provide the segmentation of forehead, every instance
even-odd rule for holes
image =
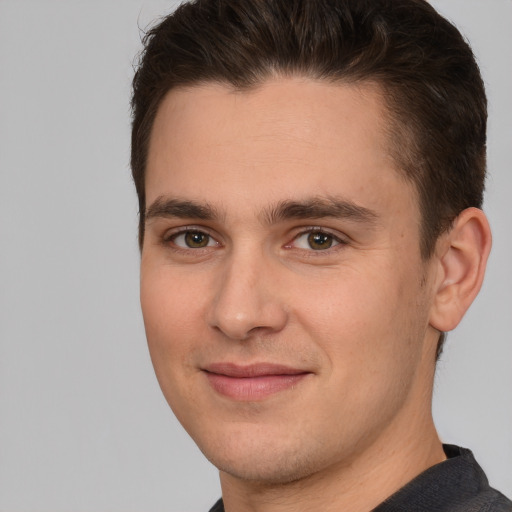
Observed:
[[[157,113],[150,140],[146,179],[146,205],[163,195],[172,194],[203,201],[227,203],[232,194],[245,197],[245,204],[296,198],[302,195],[342,195],[379,204],[384,189],[396,188],[396,182],[402,180],[388,151],[385,108],[378,88],[371,84],[356,85],[336,84],[296,78],[283,78],[270,81],[250,90],[238,91],[223,84],[209,84],[172,90],[164,99]],[[415,195],[411,187],[404,186],[402,192],[410,197]]]

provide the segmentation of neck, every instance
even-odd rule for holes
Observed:
[[[327,468],[304,479],[286,484],[273,485],[257,482],[242,481],[225,473],[220,474],[223,498],[226,512],[295,512],[310,510],[322,510],[326,512],[344,510],[355,512],[368,512],[425,470],[446,458],[432,423],[432,430],[429,435],[423,436],[417,440],[402,438],[399,445],[393,444],[386,445],[386,441],[376,444],[354,460],[339,466]]]

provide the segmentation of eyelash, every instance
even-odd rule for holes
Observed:
[[[290,242],[284,245],[284,249],[291,249],[295,248],[301,251],[311,253],[311,256],[316,255],[321,255],[336,250],[337,247],[347,245],[348,241],[321,227],[312,227],[304,230],[297,233]],[[202,228],[191,227],[185,227],[164,236],[163,241],[164,245],[172,244],[173,250],[185,252],[207,250],[213,247],[220,247],[222,244],[215,239],[215,237]],[[311,234],[321,234],[332,239],[333,244],[325,249],[319,249],[295,247],[293,246],[301,237],[313,235]],[[181,236],[185,236],[188,234],[198,234],[208,237],[207,245],[200,247],[186,247],[176,244],[176,239]],[[213,241],[215,245],[208,245]]]
[[[293,240],[289,243],[285,245],[285,249],[291,249],[301,237],[308,236],[315,234],[319,234],[324,235],[332,239],[333,245],[332,245],[325,249],[316,249],[316,250],[311,247],[308,249],[297,247],[296,248],[305,252],[312,253],[311,256],[315,255],[319,256],[326,253],[337,250],[343,246],[347,245],[348,241],[324,228],[318,227],[313,227],[301,231],[294,236]]]
[[[200,251],[202,249],[208,249],[212,247],[211,245],[207,245],[212,241],[214,241],[216,246],[222,245],[209,233],[202,228],[197,228],[192,226],[190,227],[184,227],[165,235],[163,239],[163,242],[165,245],[172,244],[174,250],[187,252],[192,250],[196,251]],[[208,237],[208,244],[203,247],[196,247],[198,248],[180,246],[176,244],[176,239],[181,236],[185,236],[188,234],[197,234],[202,235]]]

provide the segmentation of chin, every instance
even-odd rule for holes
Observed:
[[[211,459],[211,462],[221,471],[237,479],[251,482],[262,485],[284,485],[299,481],[310,476],[316,472],[313,468],[314,464],[305,458],[302,460],[296,456],[292,459],[274,455],[264,459],[263,461],[261,456],[242,461],[233,461],[217,460]]]
[[[309,443],[307,452],[303,451],[307,444],[299,441],[295,443],[285,436],[265,437],[259,440],[254,436],[242,439],[231,437],[214,446],[199,446],[204,454],[220,471],[238,479],[264,485],[279,485],[291,483],[310,476],[320,470],[331,462],[327,454],[323,453],[320,445]]]

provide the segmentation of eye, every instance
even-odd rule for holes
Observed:
[[[327,250],[343,242],[331,234],[320,230],[316,230],[303,233],[296,237],[293,244],[296,248],[318,251]]]
[[[167,239],[175,245],[181,248],[190,249],[199,249],[207,247],[213,247],[219,245],[211,236],[206,233],[196,230],[187,230],[173,235]]]

